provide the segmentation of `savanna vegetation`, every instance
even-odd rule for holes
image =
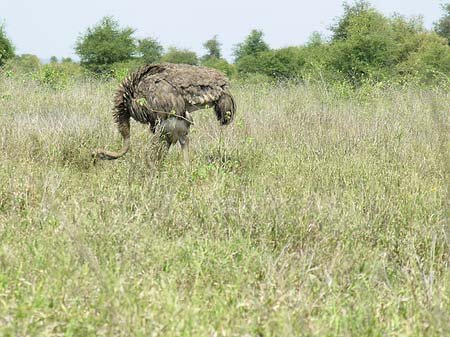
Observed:
[[[245,41],[236,45],[234,64],[222,58],[220,41],[216,35],[203,44],[208,53],[200,57],[178,47],[165,48],[154,38],[135,39],[133,28],[123,28],[109,17],[80,36],[75,48],[91,51],[78,63],[66,58],[43,65],[35,55],[14,55],[14,46],[2,28],[0,32],[1,73],[0,86],[0,336],[444,336],[450,334],[450,118],[449,46],[445,31],[448,9],[432,31],[426,30],[418,19],[383,16],[366,2],[345,5],[343,16],[335,19],[330,40],[314,33],[307,45],[273,50],[264,40],[262,31],[253,30]],[[132,123],[132,149],[122,160],[94,162],[90,155],[93,148],[120,147],[120,139],[111,118],[111,99],[122,77],[139,64],[169,59],[217,67],[232,77],[232,89],[238,103],[237,119],[227,128],[220,128],[211,109],[193,113],[191,166],[183,166],[179,149],[172,149],[164,160],[156,161],[147,127]],[[133,42],[133,48],[124,47],[99,63],[95,39],[109,29],[120,43]]]
[[[346,83],[358,88],[363,82],[378,83],[406,83],[435,84],[442,80],[446,80],[450,71],[450,4],[442,4],[443,15],[434,25],[432,30],[425,29],[421,17],[405,17],[399,14],[388,16],[381,13],[367,1],[357,1],[352,4],[343,4],[343,14],[330,24],[330,35],[326,37],[314,31],[305,45],[274,49],[265,41],[263,31],[255,29],[251,31],[244,41],[236,44],[233,52],[234,58],[232,64],[222,56],[220,38],[216,35],[203,43],[206,53],[200,56],[191,50],[174,46],[165,47],[154,37],[138,38],[134,28],[121,26],[119,22],[112,17],[105,17],[96,24],[80,34],[75,44],[75,51],[80,60],[78,64],[67,58],[62,58],[59,64],[57,57],[52,57],[51,67],[56,68],[55,72],[62,73],[61,62],[70,68],[69,75],[73,75],[74,65],[88,77],[109,77],[122,78],[130,71],[143,64],[160,62],[183,63],[208,66],[219,69],[232,78],[257,78],[275,81],[293,80],[298,81],[318,81]],[[2,26],[0,30],[0,66],[4,64],[4,69],[14,68],[16,72],[22,68],[26,71],[30,70],[30,59],[33,55],[14,56],[14,47]],[[44,68],[48,65],[42,65],[33,61],[34,68]]]

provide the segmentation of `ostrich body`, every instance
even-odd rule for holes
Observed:
[[[98,149],[93,154],[95,158],[110,160],[116,159],[124,155],[130,149],[130,118],[144,124],[148,124],[153,133],[158,132],[163,142],[169,147],[179,142],[183,150],[184,158],[188,161],[188,148],[189,142],[188,133],[193,120],[190,112],[212,106],[221,125],[227,125],[232,121],[236,110],[235,101],[229,90],[229,84],[227,78],[220,72],[210,68],[180,64],[157,64],[143,66],[132,73],[123,81],[115,94],[113,116],[123,140],[122,149],[118,152],[109,151]]]

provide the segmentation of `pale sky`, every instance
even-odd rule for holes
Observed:
[[[329,35],[328,28],[343,11],[342,0],[314,0],[310,1],[280,0],[267,1],[222,0],[160,0],[156,1],[130,0],[0,0],[0,23],[4,24],[7,35],[15,45],[17,54],[30,53],[46,60],[52,56],[77,58],[74,52],[74,46],[78,36],[97,23],[105,16],[113,16],[123,27],[128,26],[136,29],[137,38],[154,37],[166,48],[171,45],[196,51],[200,57],[206,52],[201,45],[216,34],[222,45],[222,52],[227,59],[232,60],[232,49],[235,44],[243,41],[253,28],[263,30],[266,42],[273,48],[304,44],[314,30]],[[440,5],[443,1],[437,0],[370,0],[371,4],[385,15],[398,13],[407,17],[422,16],[426,27],[431,30],[433,23],[443,15]]]

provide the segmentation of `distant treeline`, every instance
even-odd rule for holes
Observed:
[[[105,17],[97,24],[81,34],[75,43],[75,51],[81,61],[75,64],[70,58],[63,58],[60,63],[56,57],[52,57],[50,65],[42,65],[35,55],[15,55],[13,44],[6,34],[4,28],[0,25],[0,67],[11,74],[18,72],[41,72],[39,78],[44,81],[57,73],[66,72],[68,76],[84,74],[109,75],[120,77],[142,64],[160,62],[185,63],[195,65],[203,65],[219,69],[231,77],[258,76],[264,78],[280,80],[286,79],[332,81],[346,82],[357,86],[363,81],[383,82],[388,81],[401,82],[413,80],[422,83],[432,83],[447,79],[450,74],[450,4],[442,4],[443,15],[434,25],[433,30],[426,30],[420,17],[408,18],[397,14],[389,17],[382,14],[366,1],[358,1],[350,5],[344,3],[344,13],[330,26],[331,36],[327,39],[315,31],[305,45],[273,49],[264,41],[264,33],[259,30],[252,30],[245,40],[233,47],[234,62],[230,63],[222,57],[221,44],[216,35],[202,45],[207,52],[201,57],[191,50],[172,47],[164,48],[158,40],[152,37],[139,39],[134,36],[135,28],[123,27],[112,17]]]

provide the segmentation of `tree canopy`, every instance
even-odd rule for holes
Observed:
[[[144,63],[154,63],[160,61],[164,51],[163,46],[156,39],[148,37],[150,38],[146,38],[138,40],[138,44],[137,49],[138,55]]]
[[[450,44],[450,3],[446,3],[441,5],[442,10],[444,11],[444,15],[434,24],[434,29],[436,33],[443,37],[447,39],[448,44]]]
[[[15,54],[14,47],[12,43],[8,38],[6,35],[5,31],[4,26],[0,24],[0,66],[4,65],[8,59],[9,59],[13,58]]]
[[[216,34],[213,38],[208,40],[204,43],[203,42],[203,46],[207,51],[207,55],[206,53],[203,57],[204,62],[205,61],[212,58],[221,59],[222,55],[221,54],[221,44],[218,40],[217,36]]]
[[[233,53],[235,57],[236,64],[242,58],[249,55],[254,55],[258,53],[267,51],[270,49],[268,44],[263,40],[264,33],[260,30],[253,29],[243,42],[236,45]]]
[[[180,49],[176,47],[172,46],[170,48],[169,46],[167,53],[162,57],[162,61],[164,62],[175,63],[181,63],[193,65],[197,65],[199,62],[198,57],[196,53],[187,49]]]
[[[221,45],[216,34],[202,44],[206,52],[200,59],[192,49],[184,49],[173,46],[165,49],[157,39],[152,37],[140,38],[135,37],[135,29],[121,26],[114,18],[107,16],[79,36],[76,42],[75,50],[79,57],[81,66],[97,73],[105,73],[116,78],[121,78],[144,63],[168,62],[207,66],[221,70],[229,76],[258,74],[277,79],[293,79],[297,80],[314,79],[344,82],[357,86],[368,81],[380,82],[391,81],[403,82],[411,80],[424,82],[447,81],[450,74],[450,3],[442,4],[443,15],[434,25],[433,30],[429,30],[424,27],[421,17],[406,18],[398,14],[387,16],[380,12],[365,0],[358,0],[350,4],[344,2],[342,15],[336,18],[330,28],[332,35],[327,39],[315,31],[304,45],[290,46],[279,49],[272,49],[264,40],[264,32],[255,28],[239,43],[235,44],[233,49],[234,63],[229,63],[222,55]],[[2,69],[23,69],[27,72],[37,68],[41,69],[39,59],[23,55],[23,57],[14,57],[14,47],[6,35],[4,26],[0,24],[0,66],[6,64]],[[58,59],[55,55],[51,60],[54,66],[59,66]],[[70,59],[61,58],[61,63],[71,63]]]
[[[136,52],[136,42],[133,36],[135,30],[129,27],[121,28],[116,20],[109,16],[103,18],[98,24],[91,28],[88,28],[86,32],[77,39],[75,50],[80,59],[80,63],[89,69],[98,72],[106,71],[110,66],[117,62],[123,62],[129,60]]]

